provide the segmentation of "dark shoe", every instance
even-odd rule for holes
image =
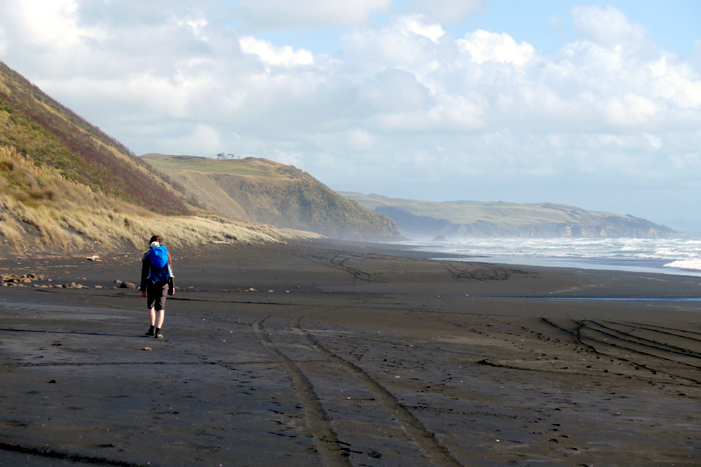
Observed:
[[[155,334],[154,333],[155,338],[159,339],[163,339],[163,335],[161,333],[159,329],[156,329]]]
[[[147,332],[146,334],[145,332],[145,336],[154,336],[155,334],[155,332],[153,328],[150,328]]]

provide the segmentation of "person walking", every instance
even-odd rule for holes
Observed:
[[[167,295],[174,295],[175,291],[174,282],[174,276],[172,271],[170,254],[163,244],[160,236],[154,234],[149,241],[149,249],[142,258],[142,268],[140,289],[142,296],[147,298],[147,304],[150,327],[145,335],[163,339],[161,332],[165,316],[165,304]]]

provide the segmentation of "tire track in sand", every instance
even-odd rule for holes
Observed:
[[[328,467],[344,467],[351,466],[348,459],[349,453],[347,448],[341,447],[336,434],[331,427],[329,418],[324,409],[310,381],[296,363],[279,350],[265,331],[263,323],[274,315],[268,315],[254,322],[252,326],[257,334],[261,343],[271,355],[281,363],[292,379],[305,412],[308,427],[316,442],[317,448],[324,465]]]
[[[307,341],[311,348],[323,355],[344,369],[371,391],[378,402],[393,415],[405,433],[423,450],[434,465],[438,467],[457,467],[462,466],[436,438],[434,434],[428,431],[420,421],[388,390],[359,366],[341,357],[321,344],[307,331],[301,327],[301,320],[307,315],[301,314],[294,318],[291,323],[292,329],[302,338]]]
[[[637,336],[632,333],[631,329],[636,329],[635,325],[628,323],[617,323],[610,321],[580,320],[569,318],[567,323],[557,323],[553,320],[541,316],[541,321],[572,336],[576,342],[595,354],[606,356],[646,370],[654,374],[660,373],[676,378],[691,382],[697,385],[701,383],[698,377],[684,374],[684,370],[692,370],[692,375],[697,374],[697,370],[701,369],[701,363],[695,363],[699,358],[698,352],[675,345],[673,346],[650,337]],[[647,329],[653,333],[658,331],[654,329]],[[665,334],[672,335],[667,328]],[[646,363],[645,358],[651,359]],[[612,327],[617,325],[619,329]]]

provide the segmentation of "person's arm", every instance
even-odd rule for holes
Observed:
[[[170,252],[168,252],[168,263],[169,281],[168,294],[170,295],[174,295],[175,291],[174,280],[174,276],[172,268],[172,260],[170,254]]]
[[[140,286],[140,291],[145,293],[146,289],[147,279],[150,271],[151,261],[147,253],[142,259],[142,268]]]

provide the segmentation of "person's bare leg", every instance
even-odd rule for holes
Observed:
[[[146,334],[146,336],[153,336],[155,333],[155,321],[156,317],[154,308],[153,307],[149,309],[148,310],[148,311],[150,327]]]
[[[158,338],[163,338],[163,337],[160,331],[164,321],[165,314],[165,310],[164,309],[158,311],[158,318],[157,325],[155,329],[155,337]]]

